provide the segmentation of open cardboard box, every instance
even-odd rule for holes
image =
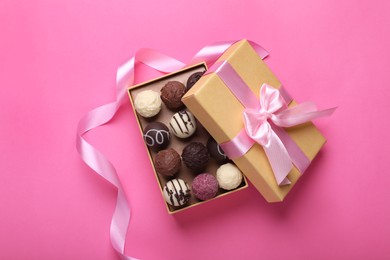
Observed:
[[[162,108],[158,115],[151,119],[144,118],[138,115],[133,104],[134,100],[138,93],[145,90],[153,90],[159,93],[161,88],[169,81],[173,81],[173,80],[181,82],[185,85],[189,76],[196,72],[202,72],[206,71],[206,64],[200,64],[185,68],[181,70],[155,79],[138,85],[132,86],[128,89],[129,96],[138,124],[140,131],[140,139],[143,135],[143,130],[149,122],[158,121],[162,122],[169,127],[169,122],[172,116],[175,112],[168,110],[163,103]],[[198,120],[196,133],[192,137],[185,139],[179,139],[171,133],[171,140],[168,148],[174,148],[180,155],[185,145],[186,145],[193,141],[202,142],[205,146],[210,135],[201,125]],[[163,198],[163,189],[167,181],[169,181],[173,177],[167,177],[157,173],[154,167],[153,159],[156,154],[154,150],[148,148],[145,143],[145,149],[148,154],[155,173],[156,178],[158,182],[162,196]],[[188,203],[182,207],[174,207],[165,202],[169,214],[172,214],[199,205],[208,201],[200,201],[192,194]],[[182,162],[181,170],[173,178],[180,178],[187,182],[187,183],[191,189],[192,181],[197,174],[192,173]],[[212,199],[213,200],[226,195],[243,189],[248,186],[247,181],[243,175],[243,180],[239,187],[230,191],[219,189],[217,196]],[[216,171],[220,164],[216,162],[213,158],[211,158],[205,171],[215,176]]]

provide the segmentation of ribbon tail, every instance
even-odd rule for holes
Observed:
[[[321,117],[330,116],[337,108],[331,108],[322,110],[318,110],[313,102],[306,102],[285,110],[279,113],[272,118],[272,121],[277,125],[281,127],[289,127],[301,124]]]
[[[283,128],[277,126],[271,122],[270,123],[270,124],[273,130],[280,139],[284,145],[290,157],[292,162],[302,175],[304,173],[311,162],[310,160],[289,135]]]
[[[288,180],[287,176],[291,170],[293,166],[289,155],[287,151],[282,142],[275,132],[271,131],[271,136],[268,144],[263,146],[265,152],[267,156],[274,174],[276,180],[278,185],[286,185],[292,183]]]

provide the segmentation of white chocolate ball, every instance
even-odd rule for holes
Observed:
[[[144,116],[142,117],[148,118],[152,117],[156,115],[160,112],[162,103],[159,93],[155,91],[151,90],[147,90],[140,92],[136,97],[134,103],[135,108],[139,115]]]
[[[172,131],[174,135],[180,138],[187,138],[191,136],[195,133],[196,129],[196,121],[194,116],[190,112],[186,110],[182,110],[174,114],[171,119],[169,124]]]
[[[242,180],[242,174],[240,170],[234,165],[231,163],[227,163],[222,165],[217,169],[216,176],[217,180],[219,184],[220,188],[227,190],[231,190],[236,188],[241,184]]]

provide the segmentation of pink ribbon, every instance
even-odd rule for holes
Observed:
[[[129,60],[117,69],[116,86],[116,101],[100,106],[90,111],[80,119],[77,129],[76,146],[82,160],[98,174],[110,183],[117,188],[117,200],[111,223],[110,236],[112,245],[122,259],[131,260],[136,260],[136,258],[126,255],[125,250],[126,236],[130,218],[130,208],[125,193],[115,169],[111,162],[105,156],[89,143],[85,140],[84,135],[89,131],[109,122],[116,114],[118,110],[127,98],[127,87],[134,85],[134,77],[137,75],[136,70],[140,62],[154,69],[164,73],[169,73],[199,62],[205,62],[208,67],[212,66],[215,61],[232,45],[237,41],[232,41],[213,44],[205,47],[197,53],[187,65],[175,59],[150,49],[141,49]],[[261,58],[265,58],[268,54],[263,48],[254,42],[249,42]]]
[[[334,108],[325,110],[318,111],[314,103],[310,102],[305,102],[291,108],[287,108],[287,104],[278,90],[266,84],[262,84],[260,91],[260,108],[255,109],[251,108],[244,109],[243,118],[246,134],[257,143],[263,146],[265,152],[268,158],[278,184],[278,185],[291,183],[287,177],[293,166],[290,156],[280,137],[275,132],[271,126],[270,121],[275,125],[281,127],[289,127],[304,123],[320,117],[327,116],[333,113]],[[282,138],[287,138],[283,136]]]
[[[286,90],[282,87],[278,90],[266,84],[261,85],[259,100],[231,65],[227,61],[214,64],[206,73],[216,73],[244,107],[243,118],[243,128],[232,140],[220,144],[222,148],[229,158],[234,159],[243,156],[256,143],[261,144],[266,154],[278,185],[286,185],[291,183],[287,178],[288,173],[290,172],[294,164],[302,174],[309,165],[310,161],[307,157],[282,127],[290,127],[310,121],[314,119],[332,114],[335,108],[328,109],[319,111],[313,102],[305,102],[291,108],[286,107],[293,100]]]

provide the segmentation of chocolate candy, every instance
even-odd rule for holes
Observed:
[[[176,174],[180,169],[181,165],[181,160],[180,156],[173,148],[169,148],[169,149],[159,151],[154,158],[154,164],[156,171],[160,174],[167,176],[172,176]]]
[[[191,136],[195,133],[196,129],[196,121],[194,117],[190,112],[186,110],[183,110],[178,112],[173,115],[170,121],[170,128],[171,128],[174,135],[180,138],[186,138]]]
[[[187,91],[199,80],[204,73],[205,72],[197,72],[195,73],[194,73],[189,77],[187,81],[186,86]]]
[[[208,150],[212,158],[214,158],[217,162],[221,163],[225,162],[229,160],[228,158],[220,146],[214,139],[210,137],[208,140],[207,145]]]
[[[146,126],[143,132],[143,137],[145,142],[147,146],[155,150],[159,150],[164,148],[169,144],[170,140],[170,133],[168,127],[164,124],[160,122],[152,122]]]
[[[186,91],[186,90],[185,86],[181,83],[177,81],[169,81],[161,90],[161,96],[160,94],[161,99],[168,108],[172,110],[176,110],[184,106],[184,105],[181,100],[181,99],[184,95]]]
[[[196,197],[201,200],[207,200],[212,198],[215,197],[218,191],[218,183],[216,178],[212,175],[208,173],[202,173],[195,177],[192,184],[192,191],[195,196]]]
[[[218,168],[216,173],[216,177],[220,187],[223,189],[227,190],[231,190],[236,188],[241,184],[242,180],[242,174],[240,170],[233,164],[229,163],[226,163]]]
[[[209,154],[207,149],[202,143],[198,142],[192,142],[189,144],[185,146],[187,147],[184,148],[181,156],[184,163],[189,169],[196,173],[203,171],[206,167],[209,160]]]
[[[186,204],[189,200],[191,196],[189,187],[188,186],[186,182],[181,179],[173,179],[169,181],[168,181],[164,187],[163,192],[165,201],[170,205],[178,207],[178,206],[182,206]]]
[[[138,94],[135,99],[134,104],[135,109],[139,115],[143,117],[148,118],[152,117],[156,115],[160,112],[161,108],[161,100],[158,93],[152,90],[146,90],[139,93]]]

